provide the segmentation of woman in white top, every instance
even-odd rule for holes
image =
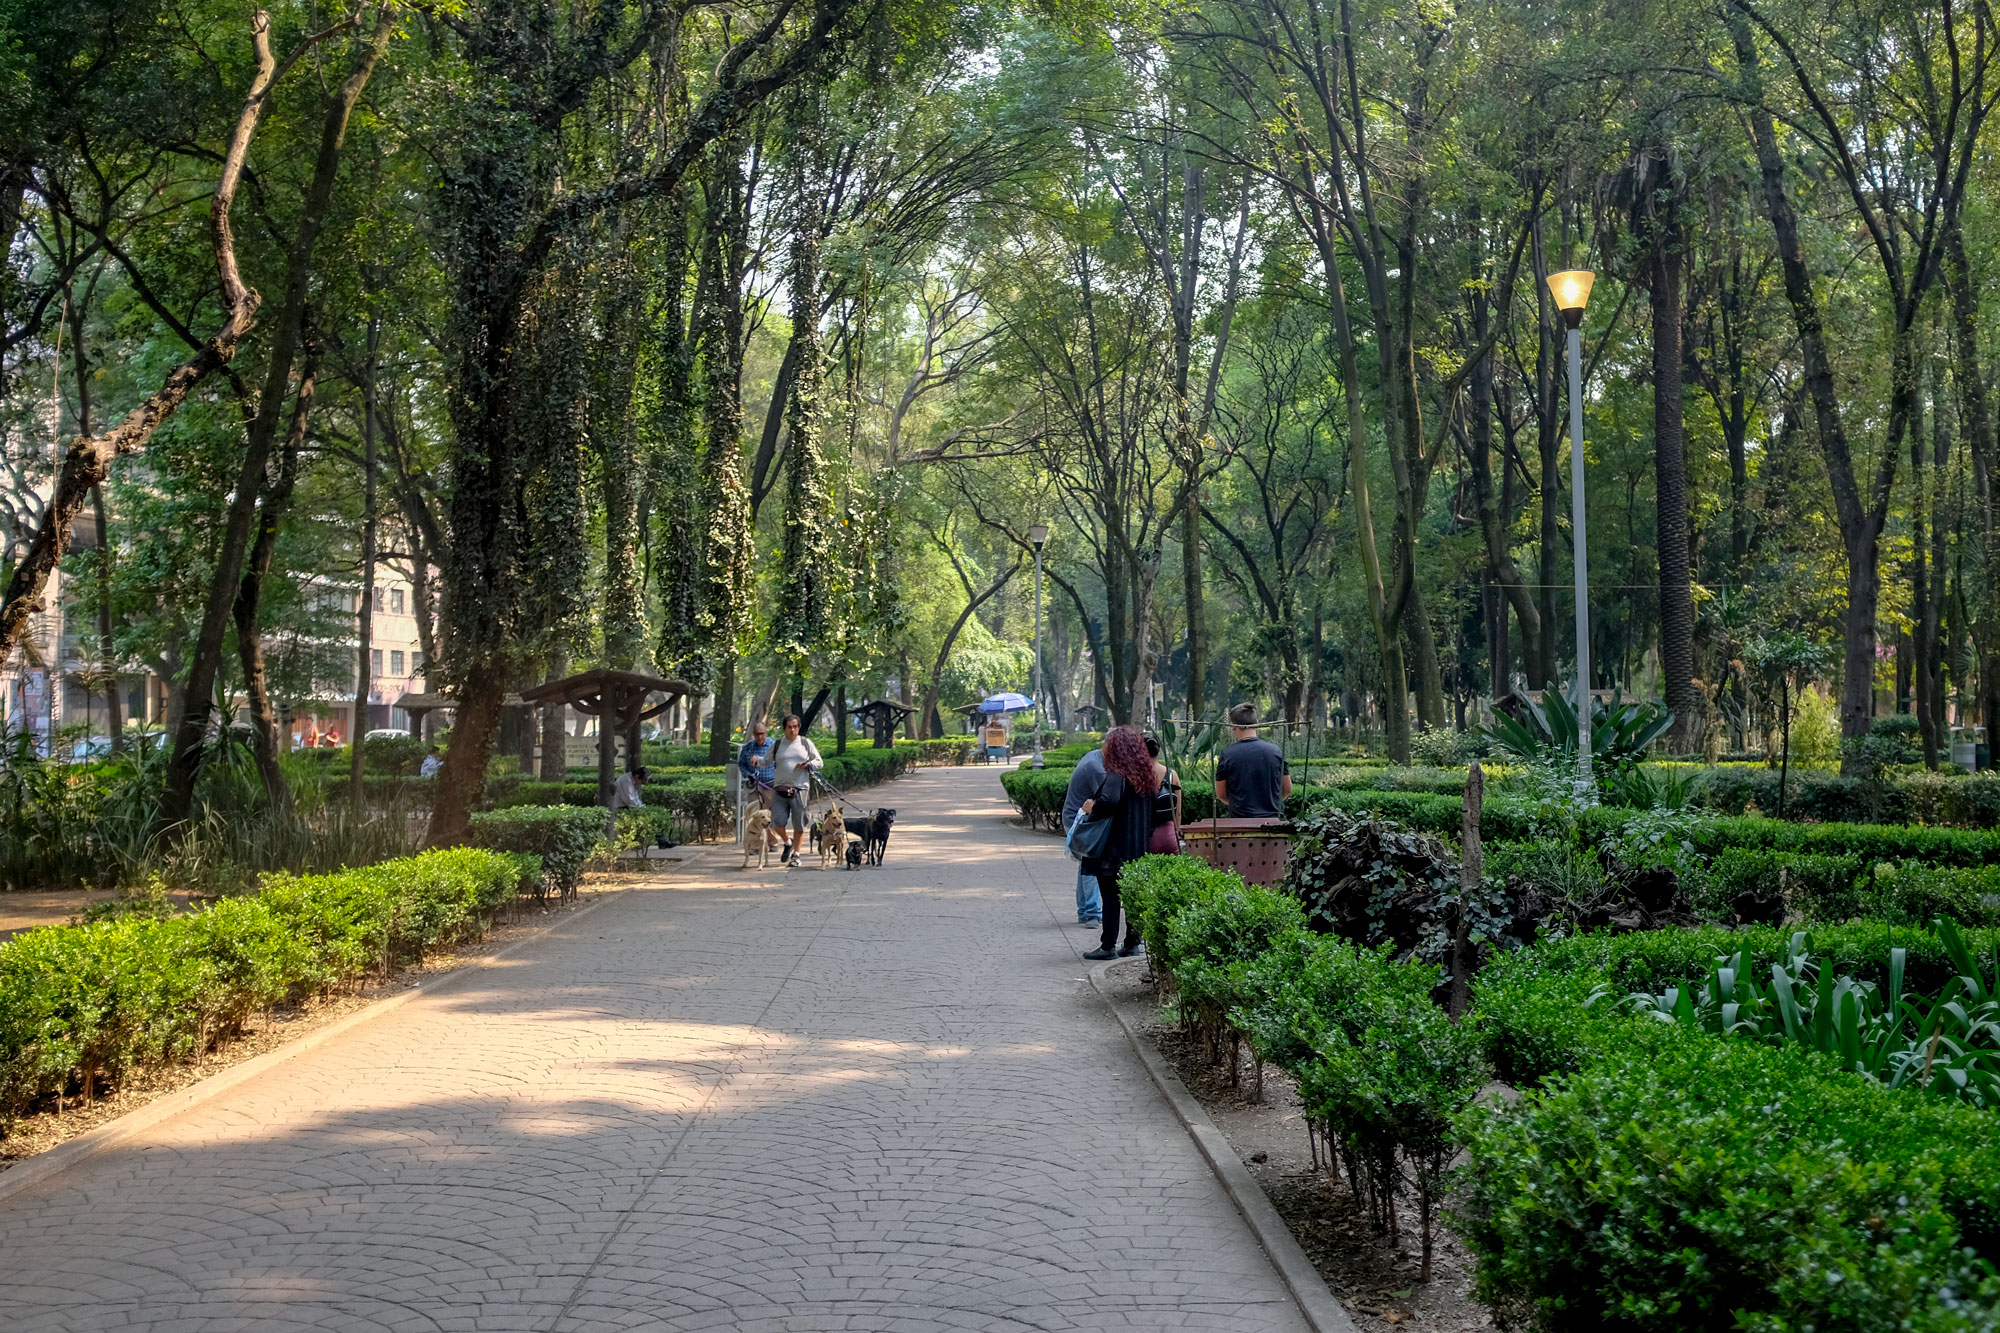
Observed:
[[[814,743],[801,734],[801,719],[796,715],[787,715],[783,720],[783,735],[772,755],[775,772],[775,792],[771,808],[772,827],[790,832],[790,843],[781,853],[781,864],[797,858],[808,826],[811,773],[823,768],[823,760]]]

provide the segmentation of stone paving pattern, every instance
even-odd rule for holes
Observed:
[[[1056,840],[1011,827],[995,771],[933,768],[862,795],[901,812],[882,869],[742,872],[725,848],[649,888],[629,891],[458,988],[416,1001],[0,1206],[0,1329],[45,1330],[671,1330],[1303,1330],[1304,1323],[1268,1262],[1088,987],[1077,951],[1094,943],[1073,921],[1073,870]]]

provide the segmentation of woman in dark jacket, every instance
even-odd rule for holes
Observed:
[[[1153,825],[1154,798],[1159,788],[1154,763],[1139,732],[1125,725],[1110,730],[1102,745],[1106,774],[1093,796],[1081,808],[1091,819],[1110,818],[1112,827],[1102,856],[1084,862],[1084,872],[1097,878],[1104,908],[1100,947],[1083,956],[1092,961],[1137,954],[1141,941],[1135,925],[1128,924],[1123,948],[1116,947],[1122,902],[1119,879],[1126,865],[1146,854]]]

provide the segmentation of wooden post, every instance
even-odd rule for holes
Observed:
[[[598,783],[598,802],[608,809],[612,799],[619,710],[616,685],[608,682],[603,687],[597,700],[599,726]]]
[[[1482,766],[1475,759],[1469,767],[1465,789],[1461,831],[1462,857],[1451,966],[1449,1012],[1454,1022],[1462,1018],[1468,1006],[1470,960],[1469,939],[1469,904],[1473,895],[1479,891],[1483,878],[1484,863],[1481,836],[1484,779]]]

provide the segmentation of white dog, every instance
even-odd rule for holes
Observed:
[[[743,869],[749,869],[752,858],[757,858],[759,869],[768,868],[770,846],[769,835],[771,823],[771,816],[768,810],[758,807],[749,811],[745,823],[743,838]]]

